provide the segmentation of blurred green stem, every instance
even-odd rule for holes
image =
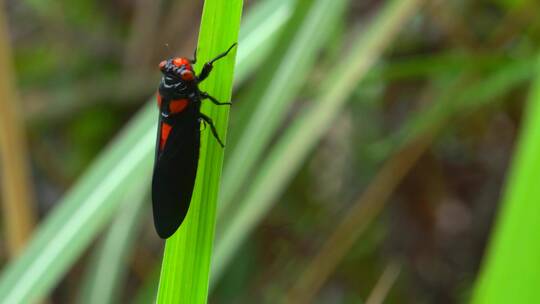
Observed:
[[[538,288],[540,281],[540,243],[537,239],[536,234],[540,229],[539,213],[540,209],[540,138],[540,56],[535,65],[537,75],[532,87],[524,113],[524,118],[502,201],[495,227],[493,230],[491,240],[475,290],[472,304],[521,303],[540,303],[540,295]]]
[[[132,251],[135,246],[138,229],[144,222],[142,221],[143,215],[150,211],[148,192],[146,187],[139,187],[125,194],[125,201],[117,217],[113,220],[110,228],[105,236],[100,242],[99,250],[94,251],[91,262],[87,266],[86,275],[82,283],[83,289],[80,293],[77,303],[84,304],[97,304],[118,303],[120,298],[119,294],[128,271]]]
[[[367,298],[365,304],[384,304],[387,297],[392,287],[397,280],[401,271],[401,265],[396,261],[391,261],[385,268],[381,276],[377,282],[375,286]]]
[[[466,75],[438,90],[440,94],[435,102],[427,108],[408,120],[404,126],[415,126],[408,129],[411,136],[406,137],[401,144],[391,140],[395,136],[390,136],[391,148],[394,156],[387,160],[364,192],[358,199],[351,209],[347,211],[342,220],[336,227],[318,253],[307,265],[304,272],[289,293],[287,297],[289,303],[309,303],[316,293],[370,224],[381,212],[395,189],[406,175],[416,163],[425,150],[429,148],[437,133],[457,114],[463,114],[472,107],[492,101],[498,96],[504,94],[514,86],[524,80],[528,69],[520,62],[509,64],[494,74],[480,82],[463,86],[463,79],[468,79]],[[439,112],[444,114],[433,116],[433,112]],[[449,101],[456,104],[449,105]]]
[[[305,6],[307,10],[306,17],[302,16],[301,24],[290,40],[282,57],[268,69],[272,70],[268,83],[262,91],[257,92],[258,98],[257,107],[250,115],[247,125],[243,128],[238,143],[235,147],[231,156],[227,163],[223,180],[223,192],[221,196],[220,212],[225,211],[232,203],[235,196],[246,183],[253,168],[267,146],[272,136],[286,116],[285,114],[294,100],[309,72],[315,63],[316,57],[327,39],[334,25],[343,12],[348,0],[317,0],[313,1],[301,1],[297,4],[302,10]]]
[[[430,133],[409,143],[397,152],[385,163],[364,192],[346,214],[318,253],[307,265],[304,272],[289,293],[287,297],[287,303],[310,303],[318,291],[346,254],[371,223],[380,213],[391,195],[420,157],[431,144],[434,135]]]
[[[376,17],[365,33],[355,42],[348,55],[326,76],[333,81],[326,82],[321,91],[321,96],[308,111],[296,118],[285,134],[272,148],[267,159],[260,167],[258,175],[254,178],[243,200],[238,205],[238,211],[229,222],[225,224],[216,241],[216,249],[213,266],[213,279],[218,279],[225,267],[241,244],[274,203],[305,158],[329,128],[333,120],[337,118],[351,93],[382,53],[384,49],[422,2],[418,0],[397,0],[389,3]]]

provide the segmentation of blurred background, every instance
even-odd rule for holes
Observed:
[[[504,190],[523,120],[540,40],[540,4],[533,0],[418,1],[346,0],[245,0],[221,192],[209,303],[464,303],[471,299]],[[150,303],[155,296],[164,243],[154,233],[148,192],[153,159],[153,136],[157,114],[153,96],[159,81],[158,62],[173,55],[190,57],[195,49],[203,1],[169,0],[60,1],[2,0],[0,8],[0,117],[2,199],[0,253],[0,295],[11,288],[46,303]]]

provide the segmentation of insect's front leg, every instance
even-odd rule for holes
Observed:
[[[230,102],[221,102],[217,100],[217,99],[205,92],[199,92],[200,98],[203,99],[208,99],[213,103],[217,105],[232,105],[232,103]]]
[[[203,68],[198,77],[198,81],[201,82],[206,79],[209,75],[213,68],[213,63],[218,60],[226,56],[232,49],[234,47],[238,44],[236,43],[235,43],[229,47],[226,51],[221,54],[220,54],[210,61],[204,64]]]
[[[201,131],[205,130],[207,126],[207,122],[203,119],[202,118],[198,118],[201,123],[202,121],[203,127],[203,129]]]
[[[207,123],[210,127],[213,135],[216,139],[222,148],[224,148],[224,144],[223,143],[219,137],[217,131],[213,122],[211,118],[202,113],[199,113],[199,118],[203,121]]]

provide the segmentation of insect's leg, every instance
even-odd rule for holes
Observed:
[[[226,51],[221,54],[220,54],[210,61],[204,64],[203,68],[198,77],[198,81],[200,82],[207,78],[213,68],[213,63],[218,60],[226,56],[232,49],[234,47],[238,44],[236,43],[235,43],[229,47]]]
[[[226,56],[237,44],[238,43],[233,43],[226,51],[220,54],[210,61],[209,64],[211,65],[216,61]]]
[[[202,113],[199,113],[199,117],[209,125],[214,136],[222,148],[224,148],[224,144],[223,143],[219,137],[217,131],[213,122],[211,118]]]
[[[207,123],[204,119],[200,118],[198,118],[201,123],[202,121],[203,125],[203,129],[201,131],[206,129],[207,125]]]
[[[213,103],[217,105],[232,105],[232,103],[230,102],[219,102],[217,99],[205,92],[200,92],[201,99],[208,99]]]

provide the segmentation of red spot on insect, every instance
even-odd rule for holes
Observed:
[[[170,112],[174,114],[178,113],[182,111],[187,107],[188,103],[188,99],[179,99],[177,100],[172,100],[169,104],[169,108]]]
[[[161,129],[160,146],[160,150],[161,152],[164,148],[168,137],[172,128],[172,126],[168,124],[163,122],[161,125]]]
[[[194,75],[192,71],[185,69],[187,70],[184,70],[181,74],[182,79],[185,81],[192,81],[194,79]]]
[[[178,67],[185,66],[186,69],[191,70],[192,70],[190,62],[188,59],[181,57],[176,57],[178,58],[174,58],[172,62],[173,62],[174,65]]]
[[[164,60],[160,62],[159,65],[160,70],[163,70],[165,68],[167,61]]]
[[[162,100],[162,96],[158,93],[157,94],[157,100],[158,108],[161,109]]]

